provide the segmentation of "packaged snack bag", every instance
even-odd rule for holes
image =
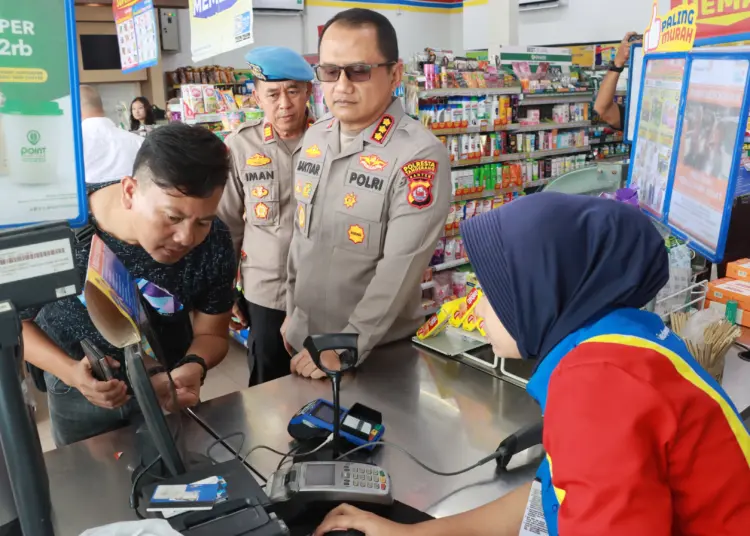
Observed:
[[[473,313],[467,315],[462,325],[462,329],[468,332],[471,332],[476,330],[478,326],[479,320],[477,316]]]
[[[441,306],[440,310],[429,318],[426,323],[419,328],[416,335],[419,340],[423,340],[436,335],[443,331],[447,325],[449,317],[460,307],[461,303],[464,299],[458,299],[446,303]]]
[[[476,305],[483,294],[481,290],[477,288],[473,288],[467,295],[465,299],[465,308],[462,307],[454,311],[449,318],[450,325],[454,327],[460,327],[468,315],[473,312]]]
[[[203,85],[201,87],[204,104],[204,108],[206,113],[217,113],[219,106],[219,104],[215,88],[211,85]]]
[[[195,119],[196,115],[199,114],[205,113],[204,101],[201,86],[192,84],[181,85],[182,103],[182,118],[188,120]]]

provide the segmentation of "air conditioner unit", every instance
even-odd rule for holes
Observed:
[[[559,7],[561,4],[561,0],[519,0],[519,11],[523,12],[530,11],[546,9]]]
[[[304,11],[304,0],[253,0],[253,10],[272,11]]]

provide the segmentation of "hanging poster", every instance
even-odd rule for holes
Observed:
[[[720,239],[724,225],[728,223],[728,211],[733,200],[734,180],[737,169],[739,135],[744,138],[744,123],[746,118],[742,116],[743,101],[750,61],[746,59],[713,59],[695,58],[691,65],[680,143],[671,195],[668,222],[673,227],[683,232],[703,253],[720,259],[723,254],[723,245]]]
[[[697,10],[697,24],[696,45],[712,44],[724,41],[735,41],[750,38],[750,2],[746,0],[690,0]],[[684,0],[670,0],[672,8],[680,7]]]
[[[0,34],[0,164],[0,227],[56,220],[70,220],[75,226],[85,223],[87,214],[82,159],[73,0],[26,0],[17,2],[3,2]]]
[[[637,125],[637,134],[629,185],[638,188],[641,207],[660,219],[663,215],[667,184],[669,178],[675,134],[686,63],[686,58],[652,59],[647,58]]]
[[[149,67],[157,66],[158,60],[158,39],[153,4],[153,0],[115,0],[112,5],[117,32],[122,71],[126,74]]]
[[[659,17],[658,10],[659,0],[654,0],[652,8],[652,16],[649,26],[644,34],[643,44],[646,53],[661,52],[679,52],[692,50],[696,37],[697,11],[695,5],[690,3],[686,0],[677,4],[665,15]]]
[[[190,10],[191,48],[193,62],[202,61],[222,53],[249,45],[254,42],[253,33],[253,17],[252,0],[189,0]]]

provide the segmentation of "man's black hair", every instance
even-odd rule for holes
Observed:
[[[227,147],[215,134],[200,126],[190,126],[180,123],[171,123],[156,129],[147,136],[137,154],[134,165],[134,176],[144,169],[149,171],[149,179],[162,189],[174,189],[189,197],[208,198],[219,188],[224,188],[230,172],[230,159]]]
[[[326,32],[331,25],[338,23],[351,28],[356,28],[368,26],[373,26],[376,30],[378,47],[385,61],[395,63],[399,61],[399,54],[397,37],[395,29],[387,17],[375,11],[361,8],[353,8],[338,13],[326,23],[320,35],[319,43],[319,47]]]

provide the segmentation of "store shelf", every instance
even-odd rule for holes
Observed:
[[[456,168],[467,167],[486,164],[500,163],[531,159],[539,159],[549,157],[573,154],[591,151],[591,146],[589,145],[578,147],[574,147],[532,152],[530,153],[518,153],[502,155],[498,157],[486,157],[479,159],[463,160],[455,161],[451,164],[452,168]]]
[[[433,272],[438,272],[447,270],[455,268],[469,264],[469,259],[459,259],[453,261],[447,262],[433,266]]]
[[[581,153],[582,152],[587,152],[591,150],[590,145],[587,145],[579,147],[573,147],[550,150],[526,153],[526,158],[531,159],[538,159],[550,157],[558,156]]]
[[[516,95],[521,94],[521,86],[513,86],[515,87],[491,88],[439,88],[427,90],[419,90],[419,98],[459,96],[474,96],[497,95]]]
[[[606,137],[603,139],[590,138],[590,145],[597,145],[613,143],[621,143],[625,140],[621,137],[618,138],[614,137]]]
[[[433,281],[429,281],[421,284],[421,288],[423,291],[431,289],[435,287],[435,282]]]
[[[533,132],[538,131],[559,130],[566,129],[585,128],[591,126],[591,121],[582,121],[580,122],[558,123],[542,123],[535,125],[519,126],[518,128],[512,129],[516,132]]]
[[[630,158],[630,154],[628,153],[625,153],[621,154],[613,155],[598,159],[594,160],[593,163],[613,161],[624,160],[622,159]]]
[[[190,125],[202,123],[207,123],[218,122],[222,121],[221,113],[209,113],[207,114],[196,114],[195,119],[185,119],[183,123]]]
[[[548,93],[530,94],[524,94],[522,98],[519,102],[519,106],[529,106],[549,104],[569,103],[586,102],[590,102],[593,96],[593,92],[588,91],[586,92],[573,92],[552,94]]]
[[[464,134],[487,133],[516,130],[520,127],[520,124],[510,124],[506,125],[495,125],[484,127],[449,128],[437,129],[430,129],[432,133],[436,136],[459,135]]]
[[[211,83],[207,84],[213,86],[244,86],[247,82],[233,82],[229,83]],[[189,84],[175,84],[169,87],[173,89],[180,89],[183,85],[207,85],[203,84],[197,83],[192,84],[188,83]]]
[[[477,192],[463,193],[452,196],[451,200],[452,202],[467,201],[473,200],[482,199],[494,196],[494,190],[486,190],[485,191],[483,187],[482,190]]]

